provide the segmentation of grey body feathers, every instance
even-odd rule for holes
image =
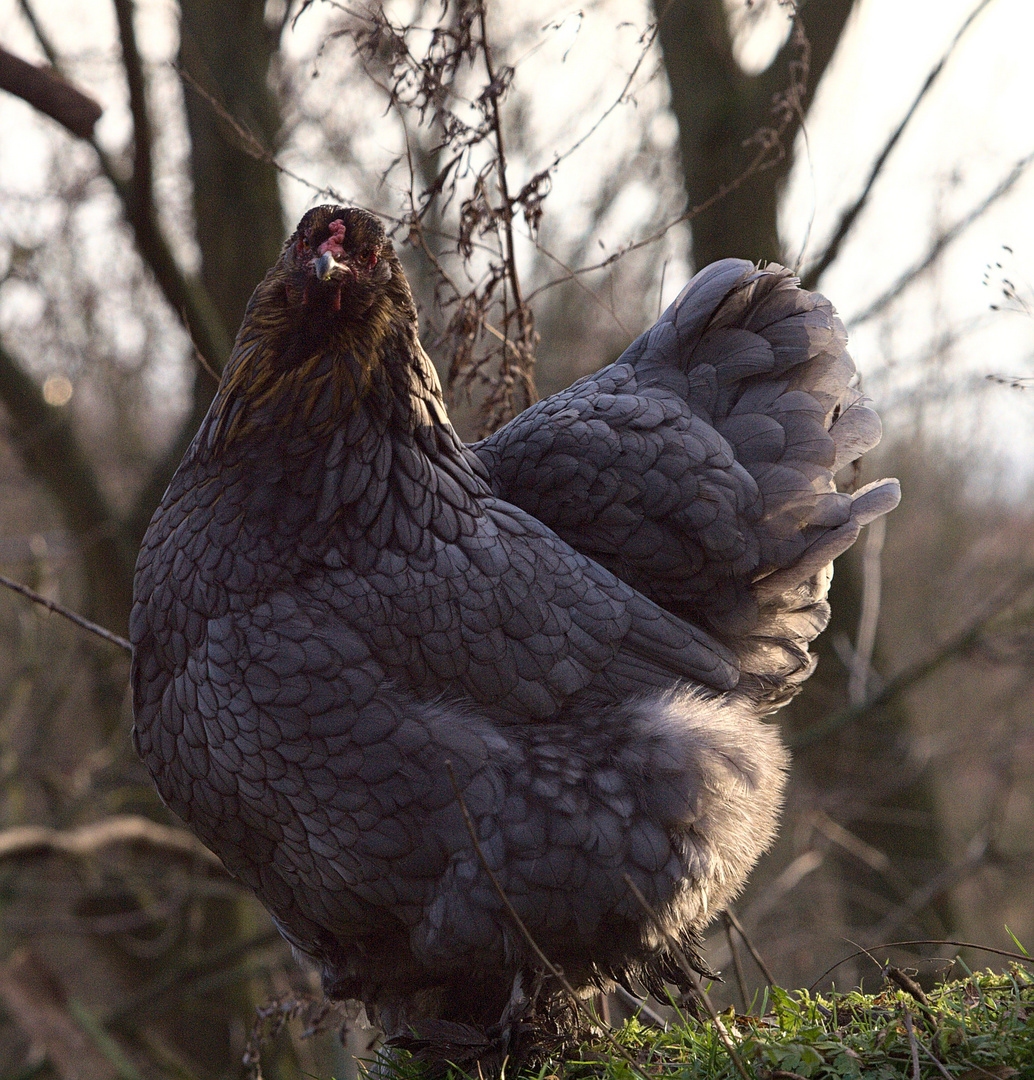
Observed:
[[[361,999],[391,1034],[426,1016],[492,1024],[507,1005],[513,980],[539,966],[484,868],[486,862],[536,941],[582,990],[664,964],[666,941],[626,885],[630,876],[675,936],[687,941],[734,896],[775,833],[787,760],[776,731],[761,718],[792,695],[813,667],[807,645],[826,624],[829,563],[898,498],[892,480],[851,495],[836,492],[832,473],[879,441],[879,422],[853,380],[842,327],[825,299],[800,291],[786,271],[727,260],[704,270],[617,363],[533,407],[487,441],[464,449],[449,428],[430,366],[414,338],[403,343],[414,423],[398,423],[398,380],[343,419],[331,440],[309,438],[303,424],[212,457],[203,429],[155,516],[141,552],[132,625],[136,743],[166,801],[264,901],[288,939],[321,968],[328,993]],[[478,833],[472,844],[456,793],[457,787]]]

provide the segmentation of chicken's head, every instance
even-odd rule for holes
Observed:
[[[308,317],[347,318],[364,315],[396,277],[403,278],[391,243],[379,221],[372,214],[360,209],[323,204],[307,212],[285,247],[281,262],[289,280],[289,299],[305,308]]]

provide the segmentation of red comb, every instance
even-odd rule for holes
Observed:
[[[329,224],[331,236],[318,246],[317,254],[321,255],[328,252],[336,257],[344,254],[343,243],[346,230],[342,219],[336,219]]]

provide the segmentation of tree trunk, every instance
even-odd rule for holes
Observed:
[[[747,144],[759,131],[774,126],[773,103],[793,82],[791,66],[799,56],[791,37],[766,71],[754,76],[744,72],[734,58],[730,28],[723,0],[673,0],[657,4],[660,42],[671,93],[671,106],[677,120],[688,207],[699,206],[744,172],[757,153],[757,146]],[[785,258],[777,235],[778,200],[793,159],[793,143],[802,117],[792,116],[781,139],[785,155],[692,219],[692,259],[698,268],[722,257],[775,260]],[[813,0],[800,6],[799,20],[809,43],[808,91],[818,84],[833,54],[855,0]],[[806,109],[811,94],[800,104]]]

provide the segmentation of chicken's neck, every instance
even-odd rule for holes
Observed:
[[[402,523],[404,519],[424,530],[436,521],[448,522],[446,532],[455,534],[456,515],[476,516],[478,499],[490,493],[481,464],[464,446],[448,419],[437,374],[412,329],[403,326],[372,355],[329,348],[291,366],[280,364],[278,368],[247,355],[248,343],[241,341],[195,445],[199,460],[229,466],[232,461],[247,463],[246,474],[267,491],[272,485],[288,493],[291,505],[308,507],[305,515],[315,527],[363,534],[384,544],[391,533],[417,534]]]

